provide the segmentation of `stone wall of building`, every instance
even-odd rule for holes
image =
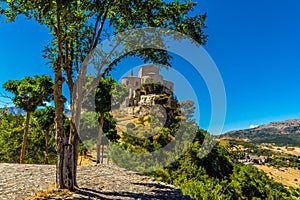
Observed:
[[[163,81],[163,85],[168,89],[170,90],[166,92],[168,93],[169,92],[173,92],[174,88],[174,83],[170,81],[164,80]]]
[[[131,75],[127,77],[123,77],[122,80],[122,84],[123,84],[133,91],[141,88],[142,84],[153,83],[158,83],[164,86],[173,92],[174,88],[174,86],[173,82],[169,81],[163,79],[163,76],[159,74],[159,68],[154,65],[150,64],[148,65],[147,65],[140,67],[138,74],[138,76],[133,76],[133,73],[131,73]]]
[[[133,76],[128,76],[130,77],[126,77],[122,78],[122,79],[121,83],[130,89],[135,90],[140,88],[141,86],[141,78]]]
[[[138,77],[142,77],[150,73],[159,74],[159,68],[152,64],[150,64],[140,67],[138,74]]]
[[[121,107],[123,108],[135,106],[150,106],[154,104],[154,99],[156,95],[151,94],[147,94],[147,92],[141,89],[142,84],[152,83],[156,83],[160,84],[164,86],[164,88],[162,92],[172,95],[173,93],[174,87],[174,83],[170,81],[164,80],[162,75],[159,74],[159,68],[154,65],[151,64],[140,67],[140,68],[138,72],[138,76],[134,76],[132,71],[130,76],[122,78],[122,84],[124,84],[128,89],[129,87],[129,96],[127,97],[126,98]]]

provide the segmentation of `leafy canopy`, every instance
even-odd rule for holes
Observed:
[[[33,113],[33,116],[38,123],[44,130],[48,130],[52,127],[54,127],[55,119],[55,108],[53,107],[46,107],[45,109],[41,109],[37,110]]]
[[[45,101],[50,101],[53,95],[53,85],[51,77],[43,75],[42,76],[26,77],[22,80],[10,80],[3,84],[3,88],[8,91],[14,94],[13,101],[13,103],[19,107],[27,112],[32,112],[39,106],[45,106]]]
[[[136,28],[153,27],[165,28],[182,33],[193,39],[200,44],[205,44],[208,36],[204,33],[205,25],[206,13],[193,15],[191,12],[196,6],[197,2],[187,1],[183,2],[177,1],[171,2],[159,0],[124,0],[120,1],[102,0],[93,1],[89,0],[34,0],[30,1],[24,0],[6,0],[7,8],[2,11],[8,21],[15,21],[18,15],[23,14],[29,19],[33,18],[40,24],[46,25],[53,37],[53,41],[45,50],[45,57],[54,62],[58,56],[56,52],[61,42],[61,50],[64,54],[65,69],[70,68],[77,71],[80,65],[88,54],[93,49],[102,41],[113,35]],[[146,62],[150,61],[170,66],[170,57],[166,51],[158,50],[141,49],[131,52],[114,61],[113,65],[117,64],[123,57],[130,56],[137,56]]]
[[[111,111],[112,108],[119,107],[120,105],[124,100],[127,95],[128,97],[128,89],[123,85],[116,82],[113,78],[109,77],[105,78],[100,79],[99,84],[96,89],[95,94],[95,100],[96,112],[103,113]]]

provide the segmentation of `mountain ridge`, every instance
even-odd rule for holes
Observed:
[[[230,131],[219,136],[219,138],[233,138],[242,139],[250,142],[257,143],[274,143],[278,145],[293,145],[300,146],[300,118],[295,118],[277,122],[273,122],[256,127],[247,129]]]
[[[26,113],[25,111],[15,106],[9,106],[11,107],[6,107],[0,108],[0,110],[6,110],[8,114],[14,114],[12,115],[19,114],[25,115]]]

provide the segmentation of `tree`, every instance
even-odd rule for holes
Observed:
[[[1,145],[0,152],[0,162],[13,163],[19,162],[20,153],[22,142],[22,136],[24,133],[24,129],[23,125],[25,118],[23,115],[19,114],[14,115],[10,114],[9,115],[5,109],[0,111],[0,147]]]
[[[102,78],[99,83],[99,84],[96,89],[95,101],[96,111],[99,115],[99,131],[97,141],[97,154],[96,163],[100,163],[100,151],[101,141],[103,137],[103,131],[105,119],[105,114],[111,111],[113,105],[115,107],[122,103],[125,98],[126,93],[127,89],[126,87],[119,84],[113,79],[110,77],[106,77],[108,78]],[[109,127],[107,131],[109,131]]]
[[[25,116],[18,114],[10,114],[5,107],[2,111],[0,108],[0,147],[0,162],[7,163],[15,163],[19,162],[21,148],[22,146],[22,139],[24,132],[24,128]],[[30,127],[27,138],[25,159],[28,164],[45,164],[45,132],[38,122],[33,117],[36,111],[31,115],[30,123]],[[54,134],[51,134],[49,138],[49,145],[48,149],[49,155],[48,162],[51,164],[55,164],[57,159],[56,155]]]
[[[23,136],[24,132],[24,128],[25,116],[18,114],[10,114],[5,111],[0,111],[0,147],[0,162],[9,163],[15,163],[19,162]],[[25,161],[29,164],[45,164],[45,136],[43,128],[38,123],[33,117],[32,113],[30,121],[30,127],[27,140],[26,147]],[[49,145],[48,149],[49,155],[48,162],[51,164],[55,164],[57,159],[56,154],[54,133],[49,138]]]
[[[111,142],[116,143],[120,138],[121,137],[117,134],[116,125],[116,121],[113,117],[108,111],[104,115],[103,132],[101,140],[101,142],[98,146],[97,142],[99,141],[99,131],[96,131],[99,129],[99,125],[98,121],[95,121],[95,117],[99,119],[99,114],[98,114],[94,112],[84,112],[81,116],[81,122],[82,124],[80,132],[82,142],[87,149],[92,149],[96,144],[97,146],[98,153],[96,159],[98,159],[98,163],[103,163],[103,153],[104,145],[108,145],[110,141]],[[100,146],[102,146],[102,156],[100,156]],[[94,142],[97,141],[96,143]]]
[[[55,116],[55,109],[52,107],[46,107],[45,109],[41,109],[37,110],[33,113],[33,116],[37,122],[42,128],[43,131],[45,131],[45,164],[48,164],[48,147],[50,131],[54,128]]]
[[[183,102],[180,102],[181,112],[182,116],[186,119],[187,122],[195,122],[194,115],[195,108],[194,103],[192,100],[187,100]]]
[[[102,156],[101,163],[103,163],[104,153],[104,145],[109,145],[109,142],[116,143],[117,143],[120,138],[121,138],[120,135],[118,135],[116,128],[117,121],[116,123],[116,121],[110,113],[105,113],[105,117],[104,121],[103,130],[104,134],[102,135],[104,136],[101,141],[102,143]],[[108,159],[107,162],[108,164]]]
[[[161,0],[142,1],[142,0],[109,1],[70,0],[66,1],[58,0],[35,0],[31,1],[21,0],[7,1],[8,7],[3,12],[9,21],[14,21],[17,15],[23,14],[28,18],[33,18],[42,25],[46,25],[53,37],[52,43],[45,49],[46,57],[52,60],[55,79],[54,88],[54,99],[56,111],[56,130],[58,158],[57,169],[57,186],[60,188],[66,188],[73,189],[74,183],[76,186],[76,171],[79,137],[75,125],[79,123],[80,118],[76,115],[81,113],[81,105],[83,98],[93,89],[82,90],[87,64],[99,42],[109,37],[109,33],[115,34],[130,30],[137,28],[148,27],[158,27],[165,28],[180,32],[189,36],[199,43],[204,45],[207,37],[204,33],[206,14],[191,16],[189,12],[197,4],[190,2],[182,3],[179,1],[167,3]],[[100,78],[106,74],[125,57],[132,56],[137,56],[146,61],[150,61],[161,64],[171,66],[170,61],[171,57],[165,50],[143,49],[128,52],[106,66],[107,57],[113,54],[113,51],[104,57],[98,70]],[[72,118],[69,141],[69,146],[64,132],[62,115],[64,108],[65,99],[62,94],[63,83],[66,79],[70,92],[70,96],[77,101],[71,103],[71,110],[73,114]],[[68,164],[64,162],[70,156],[64,156],[65,151],[72,151],[71,162]],[[83,79],[79,80],[74,79],[74,72],[83,75]],[[100,80],[95,80],[90,88],[96,87]],[[63,77],[63,71],[65,72],[66,78]],[[75,89],[74,93],[74,85],[76,81]],[[71,169],[71,173],[66,172]]]
[[[36,110],[37,107],[45,105],[44,101],[50,101],[52,97],[53,93],[53,85],[51,77],[43,75],[44,76],[26,77],[22,80],[10,80],[3,84],[3,88],[8,91],[14,94],[13,100],[14,104],[22,109],[27,112],[22,145],[20,156],[20,163],[22,164],[24,163],[25,149],[27,140],[29,124],[30,116],[32,112]]]

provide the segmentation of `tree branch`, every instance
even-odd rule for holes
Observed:
[[[101,35],[104,25],[105,22],[107,17],[108,11],[110,7],[111,3],[109,3],[106,9],[104,14],[100,25],[98,31],[97,35],[93,43],[93,47],[92,47],[93,49],[96,48],[96,47],[98,44],[99,39]]]

